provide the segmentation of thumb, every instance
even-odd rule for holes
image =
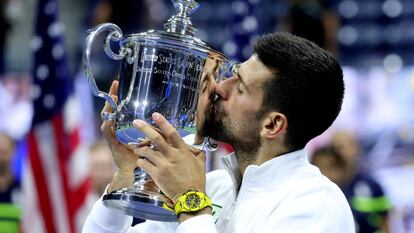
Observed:
[[[196,155],[196,159],[199,163],[199,164],[204,166],[202,167],[205,167],[206,161],[206,152],[204,151],[202,151]]]
[[[195,156],[199,156],[197,155],[199,154],[203,151],[193,146],[189,145],[188,144],[188,148],[191,153]]]

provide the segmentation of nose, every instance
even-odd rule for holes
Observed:
[[[214,91],[217,96],[224,100],[228,99],[229,95],[230,86],[234,78],[229,78],[224,80],[223,80],[216,84],[215,87]]]

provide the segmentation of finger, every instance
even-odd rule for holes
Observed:
[[[110,120],[106,120],[105,122],[104,120],[101,126],[101,131],[106,139],[110,144],[118,142],[117,141],[114,131],[113,127],[114,121]],[[115,80],[112,84],[108,93],[113,98],[116,103],[118,98],[117,98],[116,94],[118,90],[118,88],[119,82]],[[101,114],[105,112],[112,112],[113,110],[111,106],[107,100],[101,112]]]
[[[108,119],[103,121],[101,126],[101,130],[105,138],[112,141],[116,139],[115,137],[114,130],[114,123],[116,123],[112,120],[111,120]],[[105,112],[112,112],[112,108],[108,102],[107,100],[104,107],[102,110],[101,115]],[[112,96],[112,97],[116,103],[117,101],[117,96]]]
[[[206,166],[206,155],[205,151],[201,151],[197,156],[196,154],[196,159],[200,165],[201,166],[205,168]]]
[[[139,120],[134,120],[133,122],[133,126],[145,134],[147,138],[151,140],[153,144],[157,147],[157,149],[163,153],[169,152],[168,151],[170,147],[164,138],[160,133],[147,123],[145,121]]]
[[[143,139],[138,142],[130,142],[126,145],[129,149],[133,150],[137,148],[151,145],[151,140],[146,138]]]
[[[147,173],[154,179],[154,177],[156,177],[157,168],[149,161],[143,158],[141,158],[137,160],[136,165],[141,168]]]
[[[116,96],[118,89],[119,82],[115,80],[112,84],[108,93],[114,100],[116,103],[117,101],[117,96]],[[111,106],[107,100],[104,107],[101,112],[101,113],[106,112],[112,112],[113,110]]]
[[[152,118],[157,125],[158,125],[164,136],[168,141],[172,145],[178,148],[183,147],[187,145],[181,137],[175,128],[160,114],[156,112],[152,114]]]
[[[104,121],[101,126],[101,131],[104,137],[106,138],[108,142],[114,142],[112,141],[116,140],[115,133],[112,126],[112,121]]]
[[[117,95],[119,85],[119,81],[118,80],[114,80],[112,83],[109,91],[108,94],[112,96],[113,95]]]
[[[133,151],[135,154],[141,157],[148,159],[154,166],[158,166],[159,165],[166,160],[165,159],[159,152],[158,152],[154,150],[147,146],[143,147],[135,148]]]
[[[195,156],[196,156],[203,151],[201,150],[189,145],[188,147],[191,153]]]
[[[203,162],[204,163],[206,163],[206,155],[205,151],[202,151],[196,155],[196,159]]]
[[[104,106],[101,112],[101,116],[104,113],[112,113],[113,111],[112,106],[108,103],[110,102],[106,101]],[[118,98],[116,95],[111,95],[111,96],[114,100],[115,104],[117,102]],[[107,121],[112,122],[112,120],[104,120]]]

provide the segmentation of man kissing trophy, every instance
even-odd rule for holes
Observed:
[[[114,120],[115,134],[118,140],[125,144],[138,144],[146,139],[144,135],[132,126],[132,121],[137,118],[153,124],[151,117],[152,113],[157,112],[161,114],[175,127],[182,137],[194,133],[196,120],[197,108],[202,80],[212,77],[217,83],[229,69],[229,61],[225,56],[195,36],[196,29],[193,25],[189,17],[200,5],[193,0],[172,0],[177,12],[164,25],[164,30],[150,30],[145,32],[123,36],[121,29],[114,24],[106,23],[98,25],[89,31],[83,55],[83,67],[93,94],[106,100],[114,111],[102,113],[102,120]],[[169,201],[146,173],[141,168],[135,168],[134,181],[133,186],[114,191],[104,195],[103,200],[104,205],[117,210],[127,215],[131,215],[138,218],[162,221],[177,221],[176,213],[164,207]],[[107,93],[99,90],[92,74],[90,60],[93,41],[101,32],[107,32],[104,48],[107,55],[114,60],[121,60],[121,67],[119,75],[119,87],[116,101]],[[110,43],[117,42],[120,49],[114,53]],[[214,145],[208,143],[207,148],[214,149]]]

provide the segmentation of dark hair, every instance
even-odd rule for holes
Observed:
[[[296,149],[303,148],[308,141],[322,133],[331,125],[339,113],[341,108],[344,92],[344,86],[342,70],[338,62],[331,54],[310,41],[293,35],[288,33],[273,33],[261,37],[256,43],[254,49],[259,58],[263,64],[275,73],[275,77],[266,83],[264,87],[264,97],[263,106],[265,111],[274,110],[281,112],[288,118],[288,125],[285,144],[291,149]]]

